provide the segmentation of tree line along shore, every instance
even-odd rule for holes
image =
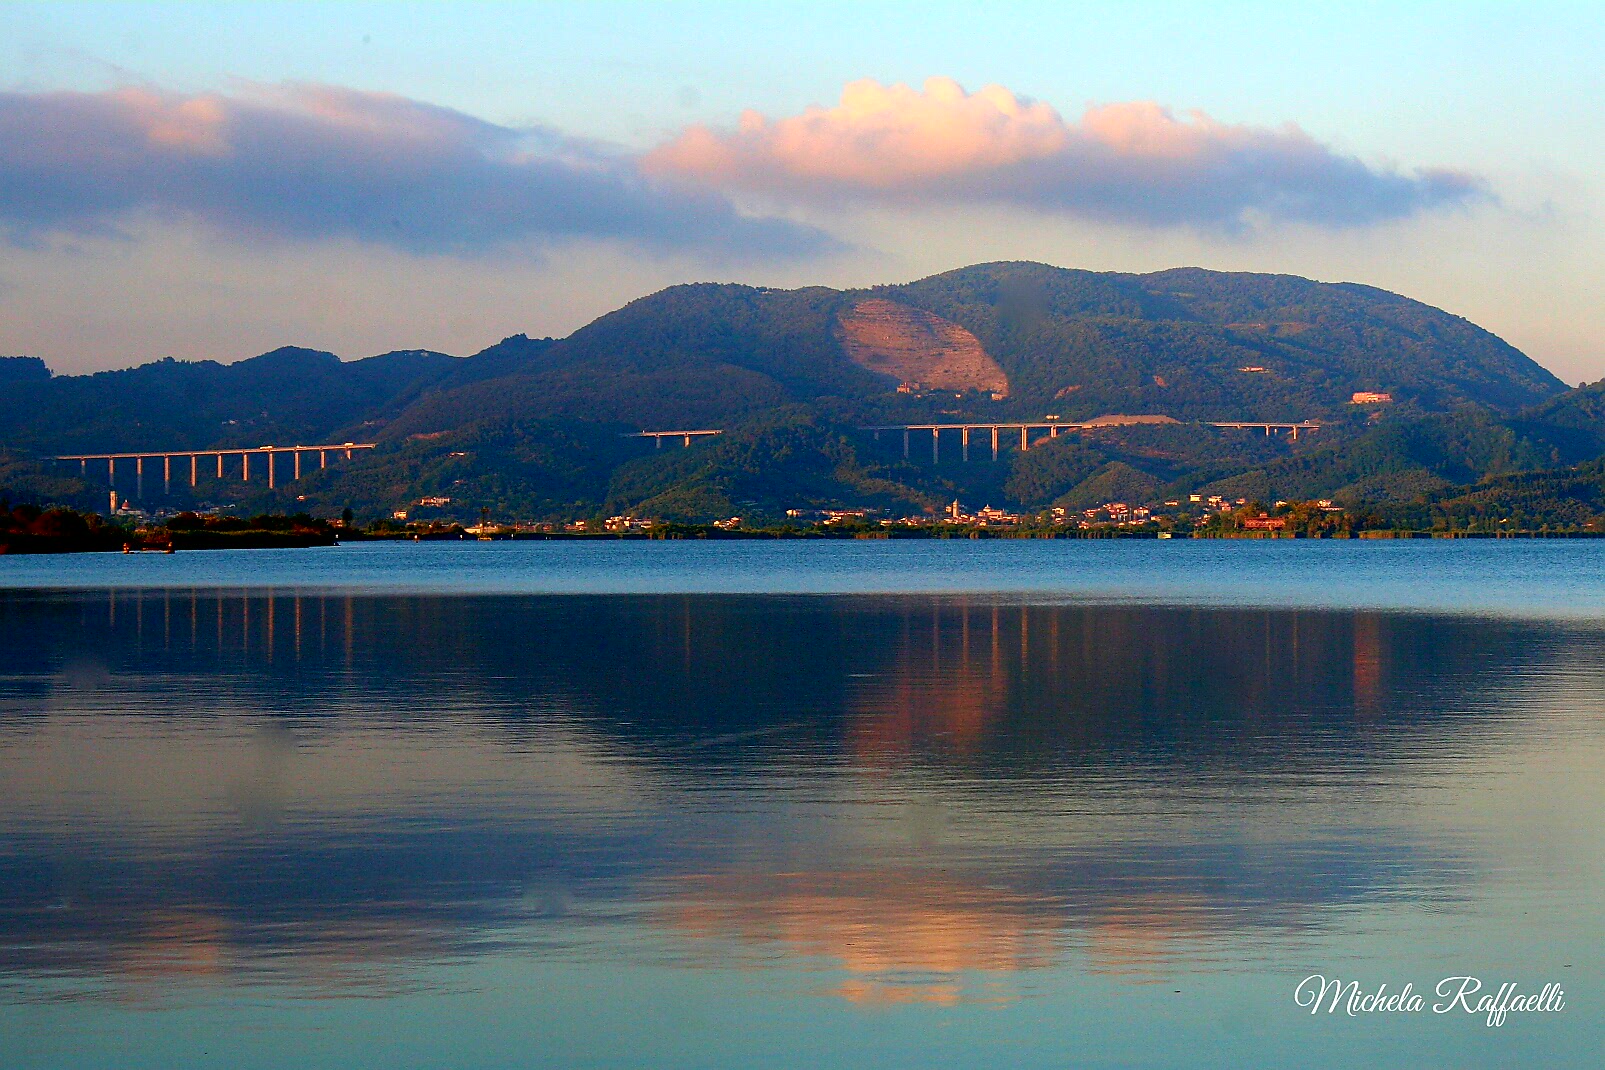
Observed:
[[[844,539],[1210,539],[1375,539],[1605,538],[1605,530],[1552,527],[1525,530],[1498,523],[1457,528],[1417,529],[1392,526],[1380,517],[1321,507],[1316,503],[1281,503],[1268,509],[1251,504],[1239,510],[1212,514],[1194,522],[1165,516],[1142,524],[1079,525],[1031,518],[1008,524],[950,523],[938,519],[916,525],[851,518],[841,521],[744,525],[734,521],[705,524],[666,522],[610,531],[603,520],[594,520],[546,530],[436,522],[402,523],[387,519],[359,526],[347,510],[341,518],[317,518],[306,513],[239,516],[182,513],[158,522],[138,524],[63,507],[47,508],[27,504],[0,510],[0,554],[95,552],[170,552],[222,549],[299,548],[368,541],[659,540]]]

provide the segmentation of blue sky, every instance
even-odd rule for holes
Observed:
[[[350,358],[404,345],[470,352],[509,332],[563,333],[628,299],[675,282],[714,277],[786,285],[886,282],[979,260],[1023,257],[1099,269],[1152,270],[1184,263],[1367,281],[1446,307],[1502,334],[1571,381],[1605,375],[1600,162],[1605,5],[1591,4],[925,4],[60,4],[0,6],[0,86],[25,128],[43,136],[66,119],[37,117],[37,104],[62,90],[97,95],[137,88],[167,104],[222,100],[230,125],[248,124],[264,92],[305,120],[324,106],[285,92],[286,83],[397,97],[463,114],[446,137],[474,157],[468,174],[454,166],[409,178],[407,205],[433,180],[471,200],[492,183],[509,212],[488,221],[435,212],[405,241],[388,241],[370,224],[317,229],[324,216],[268,211],[237,180],[210,175],[191,197],[117,197],[120,169],[84,195],[100,207],[71,223],[12,197],[8,252],[0,264],[0,351],[41,354],[61,371],[116,366],[165,355],[235,359],[287,342],[330,348]],[[917,108],[930,77],[953,79],[971,95],[990,83],[1062,116],[1051,137],[1085,143],[1087,108],[1155,102],[1180,119],[1203,110],[1223,133],[1208,148],[1236,154],[1218,168],[1166,175],[1097,163],[1081,149],[1044,148],[1029,158],[986,156],[983,170],[937,174],[915,159],[885,181],[845,168],[822,176],[784,152],[786,121],[813,105],[832,109],[848,83],[909,84]],[[542,130],[544,152],[604,161],[607,188],[480,167],[510,131]],[[1304,170],[1269,201],[1231,176],[1253,167],[1281,175],[1294,158]],[[466,250],[448,237],[473,223],[509,228],[510,241]],[[733,129],[744,109],[766,115],[773,134],[738,143]],[[633,169],[641,158],[653,183],[668,169],[683,194],[642,193]],[[717,154],[662,153],[701,125]],[[170,158],[146,175],[153,187],[196,181]],[[1458,176],[1470,185],[1412,185],[1420,168]],[[645,221],[632,230],[575,219],[621,215]],[[1310,182],[1324,190],[1317,205],[1290,206]],[[561,219],[546,219],[552,179],[560,182]],[[276,140],[249,167],[271,169]],[[1022,192],[999,199],[999,174]],[[465,120],[484,120],[488,143]]]

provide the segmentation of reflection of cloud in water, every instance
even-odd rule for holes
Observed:
[[[1391,898],[1452,898],[1473,878],[1469,864],[1437,844],[1402,842],[1397,829],[1362,829],[1351,839],[1241,841],[1226,827],[1212,838],[1177,843],[1175,825],[1138,831],[1139,818],[1109,824],[1080,843],[1025,842],[986,856],[949,839],[891,850],[855,824],[854,805],[838,799],[824,812],[765,811],[760,784],[699,814],[695,792],[668,799],[663,813],[611,825],[493,806],[355,819],[334,816],[183,844],[10,834],[0,855],[0,974],[122,979],[129,984],[223,974],[329,988],[394,987],[411,971],[449,958],[510,952],[586,959],[612,940],[605,935],[647,925],[705,944],[691,960],[719,962],[731,954],[766,965],[821,958],[848,974],[838,994],[861,1001],[1000,997],[1023,974],[1053,966],[1075,945],[1094,969],[1131,975],[1192,966],[1228,944],[1265,943],[1343,923],[1344,910],[1362,911]],[[766,854],[763,841],[785,838],[785,849]]]
[[[683,878],[659,913],[660,923],[681,934],[709,942],[734,940],[784,958],[823,959],[849,975],[833,993],[861,1003],[925,1001],[951,1004],[980,991],[996,999],[1000,981],[1021,971],[1046,968],[1054,962],[1055,919],[1038,901],[1003,890],[975,887],[917,871],[863,870],[828,873],[714,874]]]
[[[1444,902],[1456,897],[1471,875],[1464,860],[1440,849],[1375,840],[1235,843],[1207,842],[1171,847],[1140,838],[1085,845],[1063,858],[1015,857],[995,870],[951,865],[938,870],[891,861],[883,867],[785,872],[737,870],[688,876],[673,882],[655,917],[669,930],[708,944],[693,960],[718,965],[734,954],[757,964],[803,965],[846,972],[848,976],[832,993],[857,1002],[990,1000],[1014,994],[1021,974],[1060,965],[1074,949],[1089,970],[1141,980],[1199,967],[1248,934],[1269,948],[1336,924],[1335,910],[1368,910],[1380,901],[1407,893]]]

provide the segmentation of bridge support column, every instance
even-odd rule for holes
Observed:
[[[81,478],[87,478],[87,458],[80,458],[80,470]]]
[[[163,461],[163,474],[164,496],[170,494],[171,472],[171,456],[164,456]]]
[[[224,456],[220,451],[216,456],[217,466],[217,479],[222,480],[224,476]]]
[[[992,458],[994,462],[998,460],[999,454],[999,428],[994,425],[991,429],[991,440]]]
[[[903,434],[903,455],[906,460],[910,457],[910,434],[909,430],[905,428]]]
[[[198,456],[193,454],[190,457],[190,484],[192,488],[196,487],[198,482]]]
[[[115,489],[115,458],[107,456],[108,472],[108,483],[111,488]]]
[[[1050,427],[1050,439],[1053,439],[1057,437],[1059,429],[1058,425],[1054,425]]]
[[[932,430],[932,460],[933,466],[939,462],[939,454],[938,450],[939,444],[939,428],[933,425]]]
[[[345,456],[348,461],[352,459],[352,449],[345,449]]]
[[[962,460],[967,463],[969,459],[970,429],[968,426],[964,426],[961,430],[961,446]]]
[[[274,454],[272,450],[268,448],[265,453],[268,486],[271,491],[275,486],[275,473]]]
[[[242,481],[249,482],[249,452],[241,452],[242,462]]]
[[[688,434],[683,437],[683,448],[690,448],[692,441],[692,436]]]
[[[319,466],[320,470],[327,468],[327,450],[319,450]]]
[[[144,496],[143,493],[143,479],[144,457],[135,457],[136,463],[136,497],[142,500]]]
[[[1029,448],[1028,431],[1028,427],[1021,425],[1021,451],[1026,452]]]
[[[297,449],[292,451],[293,463],[293,479],[299,481],[301,477],[301,452]]]

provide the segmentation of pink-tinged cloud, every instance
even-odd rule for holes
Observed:
[[[932,78],[920,89],[863,80],[848,84],[837,107],[812,106],[795,116],[773,119],[749,110],[732,131],[693,126],[644,158],[646,170],[726,190],[752,191],[809,202],[852,200],[893,203],[998,202],[1127,223],[1235,228],[1260,220],[1305,222],[1330,226],[1363,225],[1487,197],[1478,179],[1444,169],[1407,174],[1340,154],[1291,124],[1276,129],[1221,123],[1198,111],[1179,116],[1152,101],[1092,107],[1073,123],[1044,103],[1027,101],[996,85],[971,93],[950,79]]]
[[[251,89],[242,94],[183,96],[137,88],[104,92],[0,93],[0,235],[27,242],[49,234],[117,231],[138,217],[193,219],[231,235],[309,240],[345,238],[423,253],[471,254],[529,247],[575,238],[613,239],[650,249],[787,256],[817,251],[834,244],[819,232],[790,222],[744,216],[719,192],[645,176],[630,155],[543,129],[513,129],[398,96],[322,86],[295,85]]]

